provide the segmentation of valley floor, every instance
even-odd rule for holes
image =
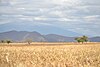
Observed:
[[[11,44],[7,46],[7,44],[1,44],[0,47],[0,67],[100,67],[100,43],[89,43],[81,44],[81,45],[77,43],[55,43],[57,44],[53,43],[52,44],[50,43],[32,43],[32,45],[25,44],[24,42],[24,44],[18,43],[20,44],[14,43]]]

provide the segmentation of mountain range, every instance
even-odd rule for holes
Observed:
[[[26,22],[15,22],[14,24],[14,22],[2,24],[0,24],[0,32],[13,31],[11,30],[22,31],[30,31],[28,32],[36,31],[42,34],[52,34],[50,33],[55,34],[57,34],[65,36],[73,36],[71,37],[75,36],[74,37],[83,35],[81,34],[76,32],[70,31],[66,29],[62,29],[62,28],[51,25],[41,24],[42,25],[38,24],[38,21],[36,24],[34,20],[34,24],[33,22],[28,22],[24,21]],[[44,21],[44,23],[45,23],[45,22]]]
[[[69,37],[56,34],[51,34],[43,35],[35,31],[31,32],[25,31],[17,31],[13,30],[11,31],[0,33],[0,40],[13,40],[15,42],[22,42],[30,39],[31,40],[35,42],[75,42],[75,40],[73,40],[77,37]],[[100,42],[100,37],[93,37],[89,38],[89,41],[96,42]]]
[[[34,32],[20,31],[13,31],[15,30],[11,31],[0,33],[0,40],[12,40],[17,42],[24,41],[30,39],[33,41],[38,42],[42,42],[40,41],[47,42],[62,42],[60,41],[64,42],[65,41],[70,42],[74,41],[74,37],[67,37],[55,34],[51,34],[43,35],[35,31]]]

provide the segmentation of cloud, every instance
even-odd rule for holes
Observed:
[[[90,15],[92,16],[87,16],[84,18],[88,20],[92,20],[99,19],[100,17],[100,15],[92,15],[94,16]]]
[[[34,17],[34,20],[48,20],[44,17]]]
[[[89,0],[0,0],[0,24],[14,22],[23,22],[27,21],[31,23],[48,25],[51,25],[59,27],[63,29],[66,29],[74,31],[79,33],[83,33],[88,35],[89,33],[93,33],[93,35],[99,35],[100,31],[95,31],[100,28],[100,0],[91,0],[93,1]]]

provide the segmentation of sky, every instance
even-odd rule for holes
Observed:
[[[49,25],[58,27],[67,30],[65,29],[79,33],[85,33],[83,34],[88,35],[90,34],[96,36],[100,36],[100,29],[99,31],[100,27],[100,0],[0,0],[0,24],[11,23],[16,23],[17,25],[17,22],[24,21],[28,21],[34,24],[34,23],[34,19],[36,21],[41,21],[36,23],[35,24],[42,25]]]

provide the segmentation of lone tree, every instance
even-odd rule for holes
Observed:
[[[27,39],[26,41],[29,45],[33,42],[32,41],[31,39]]]
[[[5,43],[5,41],[3,40],[0,41],[1,43]]]
[[[6,41],[8,44],[12,42],[13,41],[7,40]]]
[[[83,37],[78,37],[74,39],[79,43],[82,42],[80,43],[88,42],[88,37],[86,36],[81,36]]]

